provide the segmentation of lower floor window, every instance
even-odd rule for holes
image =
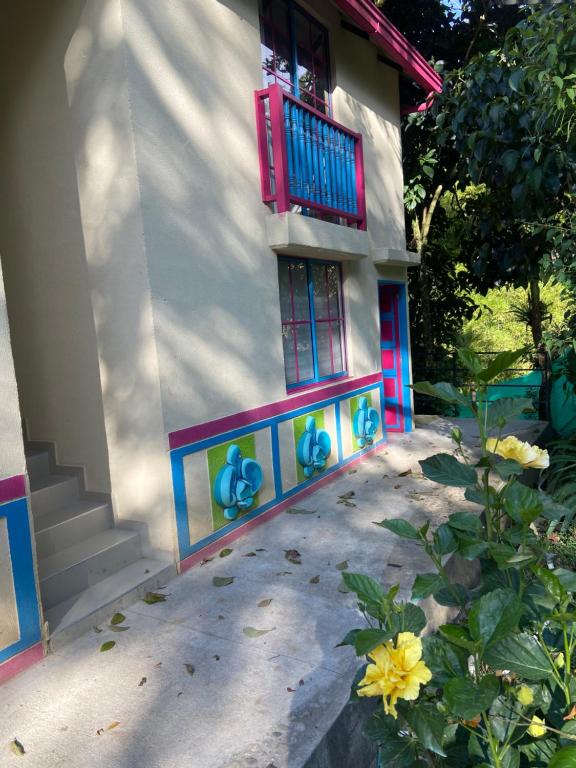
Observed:
[[[319,382],[346,374],[346,367],[341,265],[337,263],[281,257],[279,261],[279,279],[283,344],[286,380],[288,388]]]

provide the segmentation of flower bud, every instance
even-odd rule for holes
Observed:
[[[530,706],[534,700],[534,696],[533,692],[529,687],[525,685],[521,685],[516,694],[518,700],[522,706]]]

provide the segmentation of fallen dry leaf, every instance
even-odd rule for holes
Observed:
[[[229,585],[234,582],[235,577],[219,577],[217,576],[213,578],[213,585],[216,587],[224,587]]]
[[[315,514],[318,510],[310,510],[302,508],[293,507],[286,509],[286,514],[299,515],[308,515]]]
[[[255,557],[257,556],[256,552],[251,552],[253,551],[246,553],[241,556],[243,557]]]
[[[189,663],[185,663],[184,665],[187,672],[190,676],[193,676],[195,672],[195,666]]]
[[[271,603],[274,600],[271,598],[267,599],[265,599],[261,600],[258,604],[258,607],[263,608],[268,607]]]
[[[572,720],[576,718],[576,705],[574,705],[569,712],[562,720],[567,721]]]
[[[412,474],[412,469],[410,468],[406,470],[398,473],[398,477],[405,477]]]
[[[206,557],[208,558],[204,558],[200,563],[200,566],[202,566],[214,560],[214,557]]]
[[[223,548],[219,553],[219,557],[222,558],[229,556],[233,551],[233,549],[229,548]]]
[[[149,605],[153,604],[166,601],[167,596],[156,592],[147,592],[142,601]]]
[[[108,731],[112,730],[116,728],[120,725],[120,722],[116,721],[114,721],[106,727],[106,731]]]
[[[320,577],[321,576],[317,575],[310,578],[309,583],[314,584],[318,584],[320,581]]]
[[[301,564],[301,556],[297,549],[290,549],[285,551],[285,559],[294,564]]]
[[[268,633],[275,630],[275,627],[270,629],[262,630],[257,629],[253,627],[243,627],[243,634],[250,638],[254,638],[259,637]]]
[[[15,737],[10,743],[10,747],[13,753],[19,756],[23,756],[26,752],[24,747],[22,743]]]
[[[339,499],[343,499],[344,500],[349,499],[355,496],[355,492],[352,490],[350,490],[338,496]]]
[[[113,632],[122,632],[127,631],[131,628],[128,626],[115,626],[109,625],[108,629]]]
[[[280,572],[276,572],[275,575],[280,576],[286,575],[290,575],[293,573],[289,571],[282,571]]]
[[[103,631],[102,629],[96,626],[93,627],[94,632],[98,633],[102,633]]]
[[[142,677],[138,685],[138,687],[142,687],[147,681],[147,677]]]
[[[340,571],[342,571],[347,570],[349,566],[348,561],[343,561],[343,562],[336,564],[335,568]]]

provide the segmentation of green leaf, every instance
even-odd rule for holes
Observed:
[[[438,555],[444,555],[454,551],[457,547],[457,541],[452,530],[448,524],[441,524],[434,532],[433,536],[434,550]]]
[[[439,685],[443,685],[449,678],[464,676],[468,671],[467,660],[468,656],[468,652],[451,644],[438,635],[429,635],[423,638],[423,659],[426,665],[431,671],[434,677],[434,682]]]
[[[480,357],[476,353],[469,349],[466,348],[462,348],[457,350],[458,357],[463,365],[475,375],[482,370],[482,363]]]
[[[117,626],[111,625],[107,628],[111,631],[116,633],[128,631],[131,628],[128,626]]]
[[[359,630],[354,639],[354,645],[357,656],[364,656],[378,646],[391,639],[394,633],[392,631],[375,629]]]
[[[551,760],[550,760],[548,768],[576,768],[576,746],[566,746],[555,752]]]
[[[221,577],[215,576],[212,581],[214,587],[224,587],[229,585],[234,582],[235,577]]]
[[[439,626],[439,633],[448,641],[461,648],[473,653],[476,649],[476,644],[471,640],[470,636],[464,627],[453,624]]]
[[[480,680],[479,684],[475,684],[470,678],[453,678],[444,685],[444,698],[449,709],[454,715],[466,719],[471,719],[483,711],[488,710],[499,692],[499,679],[492,675],[487,675]]]
[[[390,621],[394,635],[400,632],[410,632],[419,635],[425,627],[427,623],[427,619],[423,610],[418,606],[412,603],[407,603],[402,605],[402,612],[393,614]]]
[[[399,724],[391,717],[379,711],[369,720],[364,730],[365,735],[370,739],[380,744],[379,753],[380,765],[385,766],[393,766],[397,768],[413,768],[416,762],[416,746],[413,738],[398,734]]]
[[[514,172],[519,160],[519,154],[517,150],[509,149],[502,154],[501,158],[501,162],[505,169],[510,173]]]
[[[144,598],[142,598],[145,603],[149,604],[153,604],[166,601],[167,596],[163,594],[154,592],[146,592]]]
[[[469,560],[474,560],[476,559],[485,552],[489,545],[488,541],[480,541],[469,544],[462,540],[459,544],[457,551],[462,558]]]
[[[444,584],[443,578],[437,574],[431,573],[417,575],[412,588],[411,599],[414,600],[422,600],[429,596],[441,588]]]
[[[223,548],[219,553],[219,557],[222,558],[229,556],[233,551],[233,549],[229,548]]]
[[[511,475],[523,475],[524,469],[518,462],[508,459],[498,463],[493,467],[502,480],[508,480]]]
[[[511,367],[522,357],[529,352],[529,348],[525,347],[514,351],[505,351],[498,354],[491,363],[478,374],[478,378],[486,383],[490,382],[500,374]],[[508,152],[503,154],[508,154]]]
[[[475,514],[467,512],[457,512],[450,515],[447,522],[448,525],[455,530],[473,533],[478,533],[482,526],[479,516]]]
[[[111,625],[115,626],[122,623],[126,620],[126,617],[121,613],[115,613],[111,619],[110,622]]]
[[[517,624],[523,612],[522,603],[514,592],[508,589],[497,589],[484,595],[472,605],[468,618],[468,626],[472,639],[479,642],[485,647],[500,640],[510,633]]]
[[[533,566],[532,569],[539,580],[543,585],[550,596],[553,597],[556,602],[562,602],[567,596],[567,591],[558,576],[550,570],[546,568],[542,568],[537,566]]]
[[[275,627],[270,629],[261,630],[250,626],[247,626],[242,629],[244,635],[250,638],[256,638],[266,634],[275,630]]]
[[[451,607],[460,607],[465,606],[469,598],[468,590],[462,584],[452,584],[450,588],[446,587],[442,588],[433,594],[435,601],[441,605]]]
[[[343,572],[342,578],[346,586],[350,591],[355,593],[360,601],[364,603],[380,603],[383,599],[385,595],[383,588],[376,580],[364,575],[355,573]]]
[[[456,487],[467,487],[475,485],[477,481],[477,475],[474,468],[458,461],[454,456],[445,453],[441,453],[424,460],[419,461],[421,467],[424,475],[429,479],[440,484]]]
[[[466,408],[474,408],[474,403],[451,384],[447,382],[440,382],[435,384],[425,381],[411,385],[414,392],[436,398],[452,404],[456,404]]]
[[[556,575],[560,582],[567,591],[572,593],[576,593],[576,573],[572,571],[565,569],[561,568],[557,568],[552,572]]]
[[[533,405],[532,400],[525,398],[512,398],[504,397],[489,403],[486,419],[486,426],[487,430],[491,430],[496,427],[502,422],[505,422],[518,416],[525,411],[533,411]]]
[[[380,522],[376,522],[375,524],[388,530],[403,538],[415,540],[419,540],[420,538],[419,534],[416,528],[406,521],[401,519],[386,519]]]
[[[513,482],[505,491],[503,498],[505,511],[515,521],[529,526],[540,514],[543,508],[538,492],[518,482]]]
[[[358,629],[350,630],[340,643],[334,647],[354,646],[356,637],[362,630]]]
[[[424,748],[444,757],[445,753],[443,747],[443,737],[446,724],[445,717],[438,710],[420,705],[414,706],[407,706],[403,712],[405,719],[418,738]]]
[[[511,90],[517,93],[520,93],[520,85],[524,77],[524,69],[518,69],[513,72],[509,78],[508,84]]]
[[[107,641],[101,645],[100,650],[100,652],[106,652],[110,650],[116,645],[115,641],[109,640],[111,641]]]
[[[537,681],[544,680],[550,677],[552,673],[550,662],[540,644],[533,636],[526,633],[509,636],[485,650],[484,661],[497,669],[508,669],[531,681]]]
[[[497,739],[502,743],[507,742],[511,736],[520,719],[520,712],[522,708],[519,702],[511,700],[505,696],[501,695],[496,698],[491,707],[489,713],[489,717],[493,732]]]

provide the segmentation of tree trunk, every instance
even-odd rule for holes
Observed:
[[[535,349],[538,350],[542,342],[542,306],[540,292],[539,278],[530,278],[528,289],[528,302],[531,332]]]

